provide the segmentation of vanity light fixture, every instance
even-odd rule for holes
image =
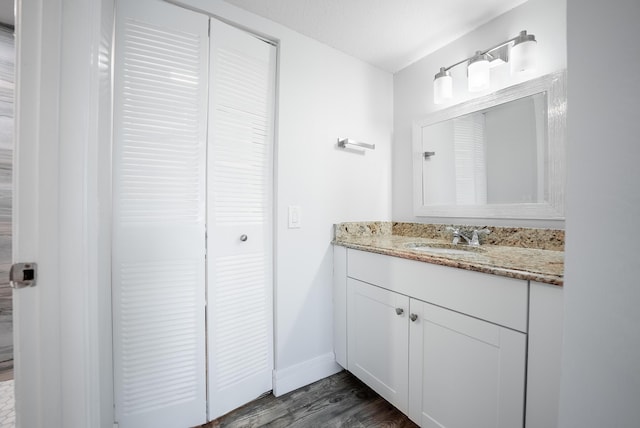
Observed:
[[[490,88],[490,77],[489,70],[493,63],[501,63],[510,62],[512,74],[535,69],[536,40],[534,35],[521,31],[519,35],[483,51],[476,51],[474,55],[464,59],[448,67],[441,67],[439,72],[434,76],[434,104],[441,104],[453,97],[453,79],[449,70],[463,63],[467,63],[468,89],[471,92],[483,91]]]
[[[467,71],[468,79],[468,90],[471,92],[483,91],[489,89],[490,85],[490,56],[479,51],[476,51],[475,55],[468,61]]]
[[[435,75],[434,82],[434,100],[435,104],[442,104],[446,100],[452,98],[453,82],[452,77],[450,72],[443,67],[440,68],[440,72]]]
[[[536,47],[537,43],[534,35],[527,34],[526,31],[522,31],[519,36],[515,38],[513,46],[511,48],[511,73],[513,74],[530,70],[534,70],[536,66]]]

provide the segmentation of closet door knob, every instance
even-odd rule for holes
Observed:
[[[395,310],[397,315],[402,315],[404,312],[405,311],[401,308],[396,308]]]
[[[240,241],[244,242],[247,241],[248,237],[246,234],[242,234],[240,237]]]
[[[409,317],[412,322],[414,322],[418,319],[418,315],[412,313]]]

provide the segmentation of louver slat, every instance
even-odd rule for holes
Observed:
[[[219,47],[216,51],[217,56],[214,87],[215,103],[213,138],[214,143],[210,148],[213,197],[214,221],[217,225],[245,223],[264,224],[268,218],[270,206],[269,195],[264,186],[271,170],[269,161],[270,153],[272,116],[269,93],[270,89],[270,64],[268,60],[252,57],[230,48]]]
[[[179,427],[199,425],[206,422],[205,355],[205,215],[206,121],[208,74],[208,18],[160,1],[138,0],[118,2],[114,96],[113,203],[114,225],[113,259],[114,357],[116,420],[121,428],[146,426],[163,427]]]
[[[212,19],[211,24],[211,76],[209,146],[208,158],[209,168],[208,209],[209,231],[208,286],[210,303],[208,315],[209,371],[209,406],[211,419],[222,415],[271,389],[272,361],[272,203],[273,98],[275,78],[275,48],[245,32]],[[245,233],[249,239],[244,243],[238,239]]]

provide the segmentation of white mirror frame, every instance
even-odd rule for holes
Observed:
[[[426,117],[413,122],[413,187],[414,215],[428,217],[500,218],[515,219],[541,219],[564,220],[566,169],[566,71],[563,70],[512,86],[483,97],[475,99],[432,113]],[[440,122],[458,117],[535,94],[547,92],[547,164],[546,173],[547,201],[540,203],[490,204],[484,205],[423,205],[423,187],[422,173],[423,163],[422,128]]]

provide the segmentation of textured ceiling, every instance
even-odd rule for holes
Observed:
[[[315,0],[224,0],[229,3],[274,21],[389,72],[395,72],[463,35],[527,0]],[[0,23],[14,25],[13,10],[13,0],[0,0]]]
[[[319,0],[224,0],[229,3],[274,21],[321,42],[390,72],[395,72],[518,5],[527,0]]]

